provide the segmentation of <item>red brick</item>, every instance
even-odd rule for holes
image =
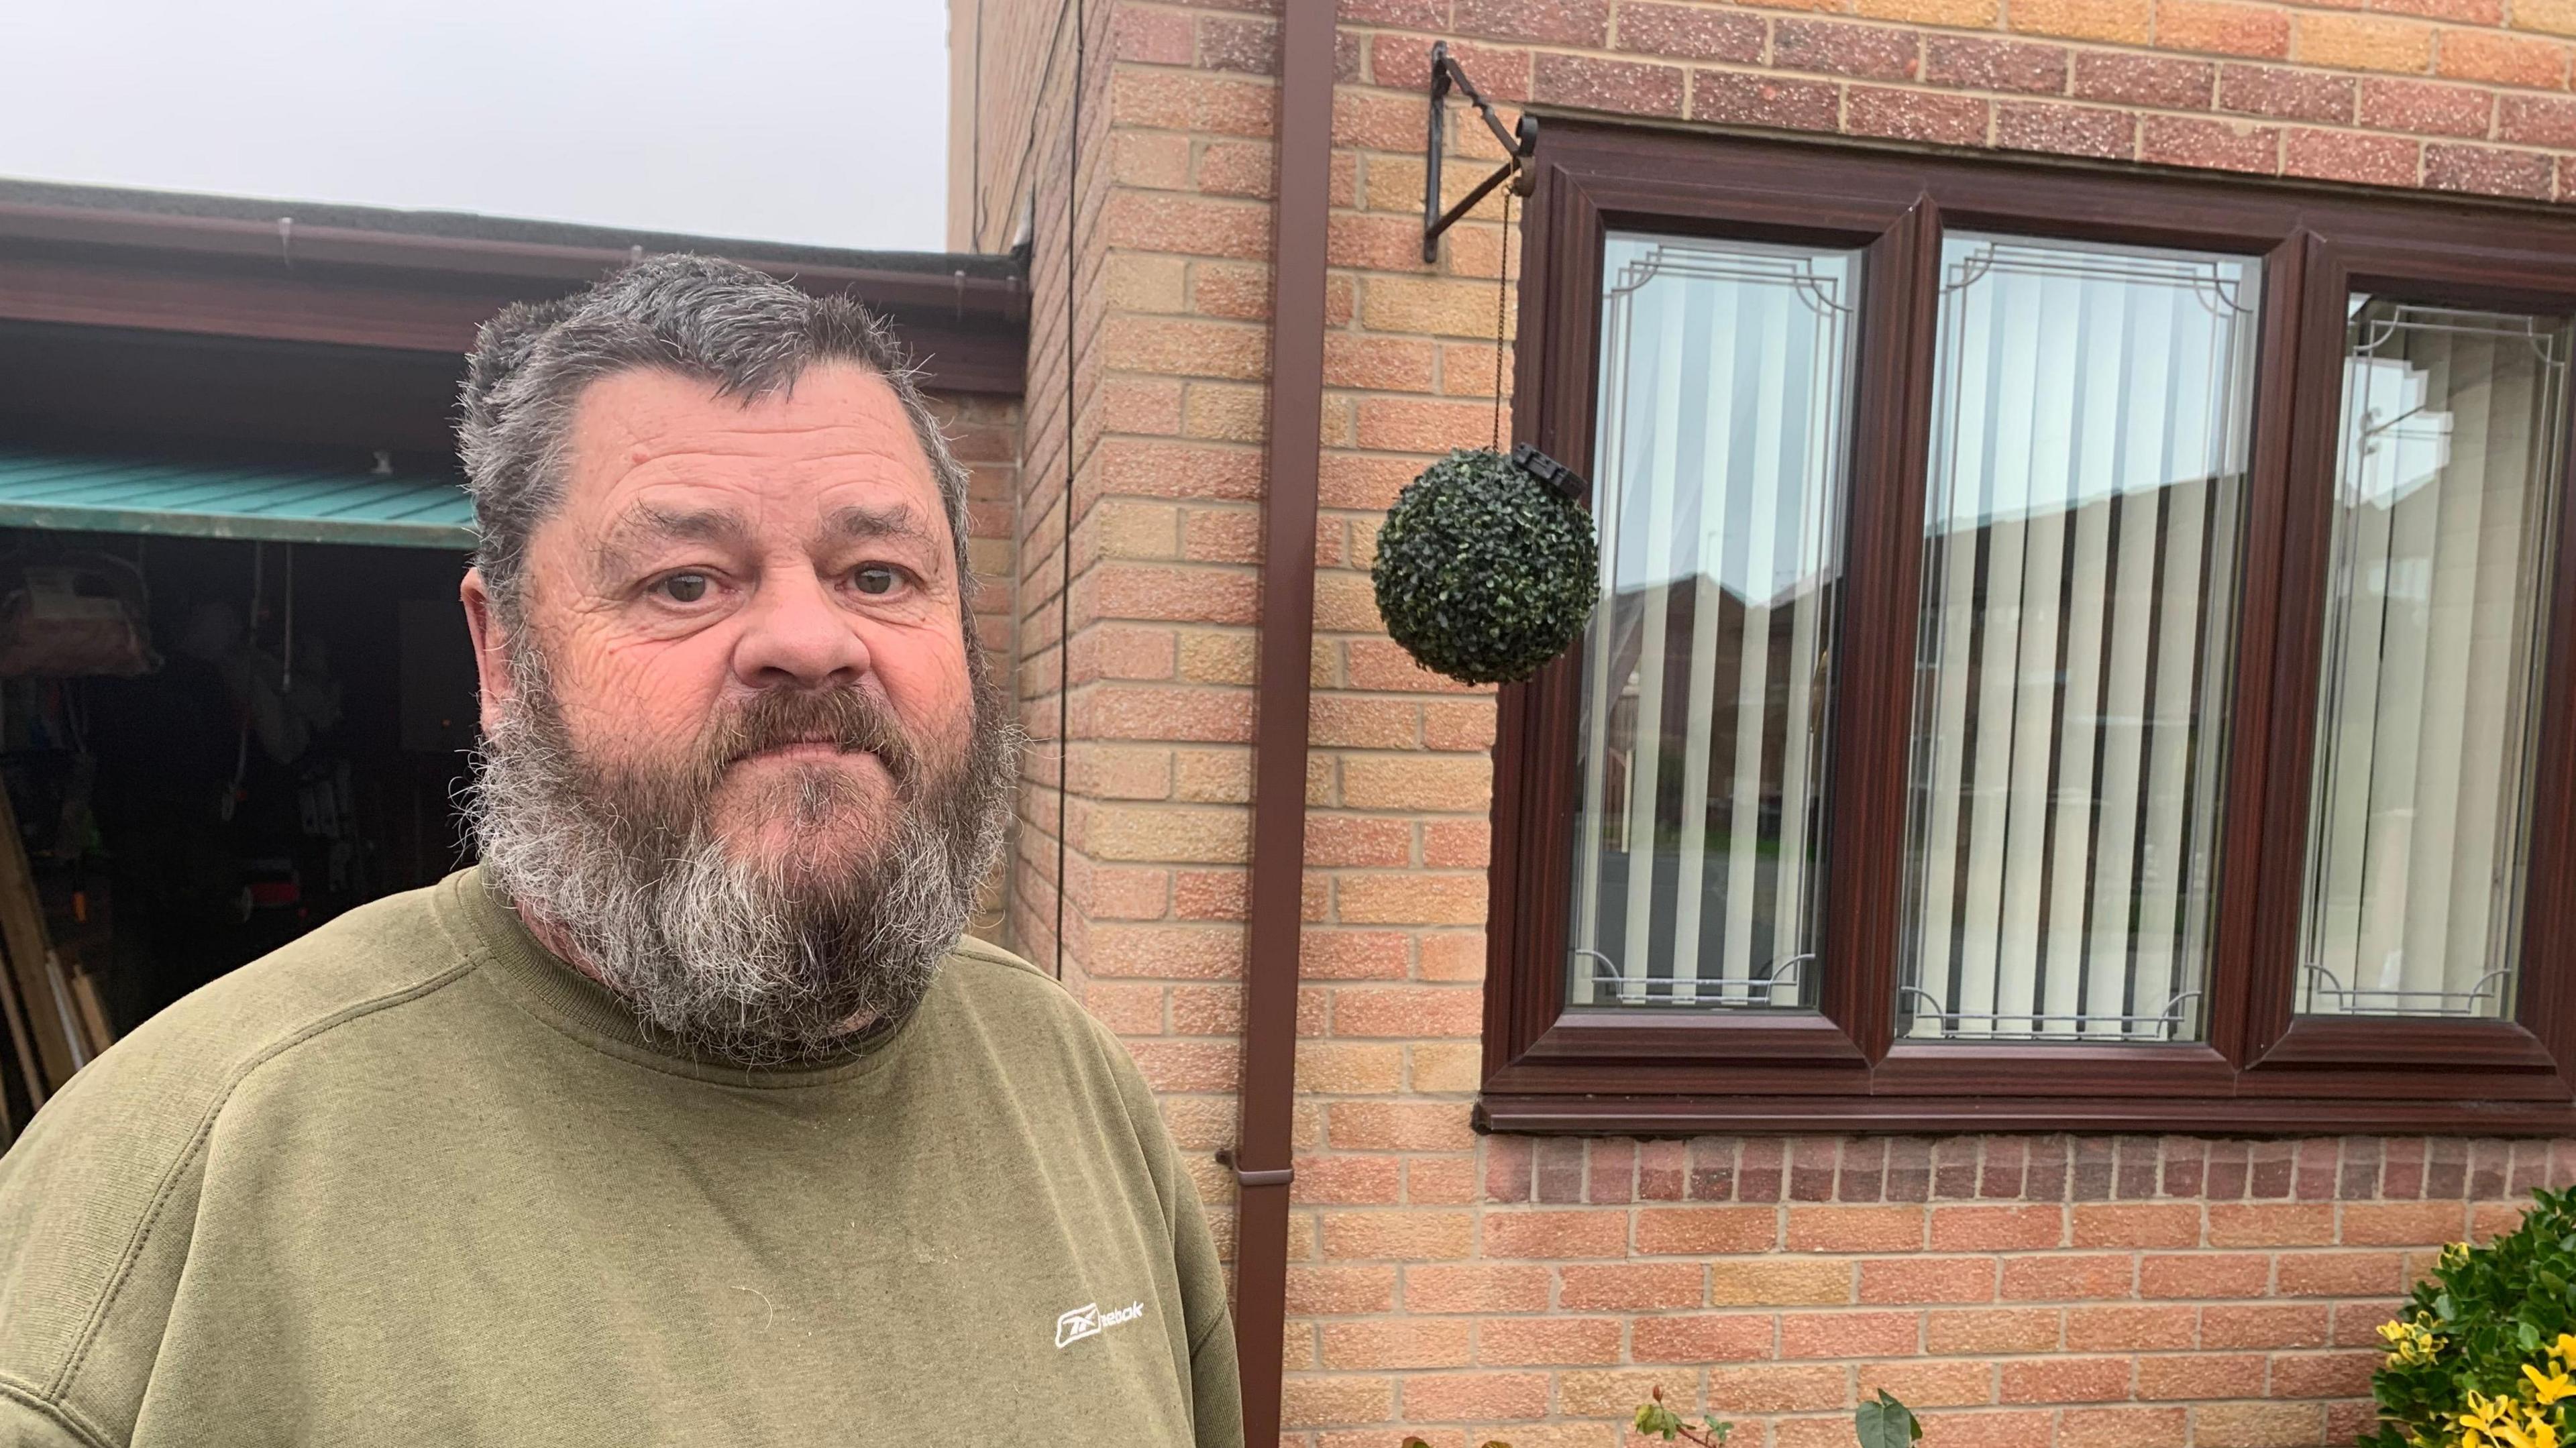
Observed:
[[[1683,1254],[1704,1255],[1766,1251],[1777,1243],[1779,1231],[1777,1210],[1769,1207],[1700,1206],[1640,1209],[1635,1226],[1636,1251],[1645,1255]]]
[[[1935,1354],[1977,1354],[2042,1352],[2057,1349],[2061,1340],[2061,1313],[2054,1308],[2022,1308],[2014,1309],[1954,1309],[1929,1311],[1926,1321],[1926,1349]]]
[[[2424,184],[2431,189],[2545,199],[2551,194],[2552,177],[2551,158],[2541,153],[2508,151],[2485,147],[2432,143],[2425,147]]]
[[[1472,1218],[1464,1212],[1344,1210],[1324,1212],[1320,1218],[1324,1256],[1335,1259],[1381,1259],[1404,1263],[1466,1257],[1472,1238]]]
[[[1780,1413],[1842,1408],[1849,1402],[1849,1387],[1844,1368],[1820,1366],[1784,1366],[1714,1369],[1709,1372],[1708,1403],[1719,1413]]]
[[[2155,115],[2145,118],[2139,159],[2167,164],[2268,174],[2278,170],[2279,128],[2246,123]]]
[[[1925,39],[1923,79],[1929,83],[1973,89],[2047,95],[2064,94],[2068,85],[2069,50],[2057,45],[1934,33]]]
[[[1293,1316],[1342,1315],[1384,1313],[1394,1311],[1394,1267],[1346,1267],[1290,1266],[1287,1281],[1287,1311]]]
[[[1988,1257],[1869,1260],[1861,1264],[1860,1295],[1863,1302],[1908,1304],[1989,1302],[1995,1299],[1995,1260]]]
[[[2121,52],[2088,50],[2076,52],[2072,93],[2080,99],[2174,110],[2208,110],[2212,105],[2216,68],[2212,63]]]
[[[1617,47],[1622,50],[1686,59],[1752,64],[1760,61],[1764,45],[1764,24],[1758,16],[1712,9],[1706,6],[1652,3],[1643,0],[1632,0],[1619,8]]]
[[[1536,58],[1532,97],[1539,102],[1631,115],[1681,116],[1684,108],[1685,73],[1680,67],[1541,52]]]
[[[1409,1313],[1479,1313],[1543,1311],[1549,1306],[1553,1283],[1551,1271],[1544,1266],[1460,1263],[1456,1264],[1407,1264],[1403,1270],[1404,1310]]]
[[[1891,1393],[1913,1408],[1982,1405],[1993,1402],[1995,1373],[1991,1365],[1981,1361],[1929,1361],[1917,1358],[1863,1364],[1857,1374],[1858,1395],[1866,1401],[1882,1390]]]
[[[1454,1320],[1389,1318],[1373,1320],[1325,1323],[1322,1328],[1322,1364],[1330,1369],[1410,1369],[1464,1366],[1469,1360],[1469,1323]]]
[[[2198,1246],[2201,1240],[2201,1208],[2195,1204],[2106,1204],[2082,1203],[2072,1208],[2070,1242],[2077,1247],[2121,1247],[2138,1248]]]
[[[2369,1396],[2374,1372],[2384,1360],[2384,1354],[2372,1352],[2282,1354],[2271,1359],[2269,1396],[2276,1398],[2344,1398]]]
[[[2496,121],[2496,139],[2511,144],[2548,147],[2563,150],[2576,149],[2576,100],[2510,95],[2501,98]]]
[[[2271,1258],[2259,1253],[2151,1253],[2144,1255],[2139,1268],[2140,1295],[2149,1298],[2240,1298],[2264,1296],[2270,1276]]]
[[[2005,1259],[2003,1264],[2001,1296],[2007,1300],[2064,1300],[2130,1297],[2135,1279],[2135,1261],[2127,1254],[2069,1254]]]
[[[2112,159],[2128,159],[2136,148],[2137,119],[2127,112],[2102,108],[2054,104],[1998,103],[1996,107],[1995,141],[1998,146],[2008,149]]]
[[[1112,49],[1118,60],[1144,64],[1188,66],[1195,58],[1192,18],[1182,13],[1149,10],[1137,5],[1120,5],[1112,16]]]
[[[1405,1378],[1402,1388],[1402,1411],[1407,1421],[1485,1421],[1528,1420],[1546,1416],[1550,1381],[1544,1372],[1494,1372],[1457,1374],[1439,1373]],[[1353,1422],[1384,1422],[1384,1414],[1347,1419]]]
[[[1707,1302],[1705,1270],[1695,1263],[1634,1263],[1611,1265],[1567,1266],[1560,1269],[1559,1304],[1562,1308],[1612,1310],[1701,1306]]]
[[[2188,1306],[2122,1306],[2073,1307],[2067,1310],[2065,1322],[2065,1345],[2069,1351],[2097,1352],[2184,1348],[2196,1345],[2198,1310]]]
[[[1406,987],[1344,987],[1334,992],[1332,1030],[1336,1036],[1391,1038],[1474,1038],[1482,1027],[1482,992],[1451,986],[1410,986]]]
[[[2060,1419],[2054,1448],[2181,1448],[2188,1440],[2188,1410],[2180,1408],[2113,1407],[2066,1410]]]
[[[2283,174],[2388,186],[2413,186],[2419,176],[2421,144],[2411,138],[2374,136],[2344,132],[2293,128],[2285,138]]]
[[[2127,1399],[2132,1368],[2128,1358],[2093,1358],[2068,1356],[2034,1360],[2009,1361],[2002,1363],[2000,1399],[2004,1403],[2097,1402]]]
[[[1745,1259],[1717,1259],[1709,1264],[1711,1303],[1723,1306],[1777,1306],[1783,1304],[1821,1304],[1851,1302],[1853,1267],[1848,1260],[1786,1258],[1765,1256]],[[1870,1263],[1874,1266],[1898,1264]]]
[[[2473,30],[2451,29],[2442,31],[2435,71],[2445,77],[2537,89],[2560,90],[2566,87],[2569,47],[2561,42],[2534,37]]]
[[[1921,39],[1915,31],[1896,27],[1852,24],[1833,21],[1783,18],[1774,22],[1771,64],[1778,69],[1888,81],[1913,80],[1921,74]]]
[[[1580,1210],[1561,1211],[1489,1212],[1482,1217],[1483,1253],[1490,1257],[1552,1260],[1567,1258],[1616,1258],[1626,1255],[1627,1221],[1624,1213]]]
[[[2375,0],[2375,8],[2392,13],[2405,14],[2477,26],[2494,27],[2504,23],[2504,0]]]
[[[2357,117],[2363,126],[2416,134],[2482,138],[2490,132],[2496,109],[2496,94],[2484,89],[2439,83],[2372,77],[2361,80]],[[2413,1169],[2420,1175],[2420,1162]]]
[[[1403,1101],[1338,1101],[1325,1108],[1332,1144],[1338,1148],[1397,1150],[1470,1150],[1476,1137],[1468,1124],[1468,1111],[1463,1105],[1443,1102]]]
[[[2330,1245],[2335,1238],[2334,1206],[2323,1204],[2262,1204],[2212,1203],[2208,1208],[2208,1242],[2214,1247],[2240,1247]]]
[[[1725,71],[1695,70],[1691,76],[1690,118],[1706,122],[1808,131],[1834,131],[1839,128],[1841,104],[1840,87],[1827,83]]]
[[[2325,1442],[2323,1412],[2317,1405],[2281,1403],[2229,1403],[2205,1405],[2194,1410],[2195,1420],[2193,1442],[2197,1448],[2299,1448]]]
[[[2219,110],[2284,119],[2348,125],[2355,117],[2356,85],[2355,78],[2273,66],[2230,64],[2220,68],[2218,100]]]
[[[1494,100],[1518,101],[1527,99],[1531,57],[1528,50],[1451,40],[1449,53],[1474,77],[1480,90]],[[1378,86],[1418,92],[1429,86],[1429,59],[1434,37],[1427,35],[1376,34],[1370,40],[1371,79]]]
[[[2201,1343],[2206,1348],[2324,1347],[2328,1340],[2328,1309],[2322,1304],[2269,1303],[2256,1305],[2230,1306],[2211,1305],[2201,1309]]]
[[[1275,21],[1221,16],[1202,17],[1199,26],[1198,65],[1204,70],[1272,75],[1278,70],[1278,29]]]
[[[2377,1203],[2357,1202],[2343,1206],[2341,1241],[2350,1246],[2413,1246],[2436,1247],[2462,1239],[2467,1219],[2463,1204],[2434,1202]]]
[[[2265,1357],[2261,1354],[2197,1354],[2149,1354],[2137,1359],[2137,1396],[2142,1399],[2168,1401],[2202,1399],[2257,1398],[2265,1395]]]
[[[1638,1363],[1703,1363],[1764,1360],[1773,1356],[1775,1333],[1773,1317],[1762,1313],[1657,1315],[1636,1319],[1632,1330],[1631,1357]]]
[[[1800,1206],[1789,1208],[1785,1237],[1786,1249],[1793,1251],[1857,1252],[1920,1251],[1924,1242],[1926,1213],[1923,1208],[1906,1206]]]
[[[1597,49],[1606,46],[1609,10],[1608,0],[1457,0],[1453,22],[1456,33],[1490,39],[1525,41]]]
[[[1941,1206],[1931,1209],[1930,1244],[1934,1251],[1998,1251],[2043,1249],[2065,1245],[2064,1212],[2059,1206]]]
[[[1613,1363],[1619,1361],[1624,1322],[1619,1318],[1545,1317],[1487,1319],[1478,1325],[1475,1356],[1479,1363],[1500,1366],[1577,1365]]]
[[[1909,1311],[1863,1312],[1783,1313],[1780,1322],[1780,1356],[1784,1359],[1910,1356],[1920,1350],[1920,1313]]]
[[[2233,0],[2159,0],[2157,7],[2157,43],[2160,49],[2286,59],[2290,49],[2289,16],[2275,7],[2237,3]]]
[[[1283,1384],[1282,1426],[1295,1428],[1334,1423],[1383,1421],[1392,1407],[1392,1383],[1388,1378],[1373,1376],[1335,1376],[1326,1377],[1292,1376]]]
[[[2282,1253],[2278,1263],[2278,1296],[2381,1296],[2403,1290],[2406,1277],[2404,1255],[2396,1252],[2339,1251]]]
[[[1984,142],[1988,128],[1990,104],[1981,98],[1856,85],[1850,88],[1846,103],[1845,129],[1848,134],[1944,144],[1972,145]]]

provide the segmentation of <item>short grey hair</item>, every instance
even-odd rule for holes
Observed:
[[[630,370],[660,370],[707,382],[721,396],[752,400],[788,390],[807,367],[830,362],[852,363],[883,377],[899,400],[930,466],[953,537],[963,628],[973,653],[967,526],[968,473],[957,463],[914,377],[906,350],[884,323],[845,295],[817,296],[743,264],[690,253],[645,258],[566,298],[510,305],[480,327],[462,389],[458,439],[479,536],[475,562],[506,622],[519,620],[528,539],[563,500],[569,436],[577,403],[589,384]]]

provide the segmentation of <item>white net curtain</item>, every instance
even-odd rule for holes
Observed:
[[[2301,1009],[2318,1014],[2501,1016],[2510,1010],[2531,735],[2571,337],[2568,326],[2527,316],[2424,307],[2356,295],[2347,342],[2303,925]]]
[[[1607,243],[1598,455],[1603,594],[1584,642],[1580,807],[1569,1000],[1579,1005],[1660,1004],[1797,1007],[1810,999],[1828,647],[1833,631],[1859,257],[1856,253],[1614,234]]]

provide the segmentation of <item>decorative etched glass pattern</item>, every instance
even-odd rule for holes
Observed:
[[[1953,233],[1944,244],[1911,764],[1900,1035],[1924,1039],[2158,1041],[2197,1037],[2206,957],[2256,332],[2259,262],[2233,256]]]
[[[1858,253],[1614,233],[1607,242],[1595,479],[1602,540],[1602,598],[1583,642],[1570,1002],[1580,1006],[1808,1007],[1813,1002],[1828,660],[1838,588]]]
[[[2499,1017],[2511,1010],[2535,709],[2569,378],[2576,333],[2565,319],[2432,308],[2355,295],[2348,330],[2303,914],[2300,1010],[2318,1014]]]

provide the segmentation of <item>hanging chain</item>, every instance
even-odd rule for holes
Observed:
[[[1512,253],[1511,208],[1513,189],[1508,183],[1503,189],[1504,196],[1498,272],[1497,318],[1495,340],[1495,372],[1491,450],[1499,452],[1503,404],[1504,348]]]

